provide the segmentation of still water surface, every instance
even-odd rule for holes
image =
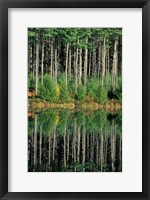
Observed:
[[[34,116],[32,118],[28,118],[28,171],[31,172],[122,172],[122,116],[121,111],[117,113],[113,114],[100,110],[96,111],[75,111],[64,109],[60,110],[48,109],[50,110],[39,112],[34,112]]]

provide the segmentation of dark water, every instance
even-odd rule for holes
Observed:
[[[31,172],[122,172],[122,116],[121,112],[115,114],[111,114],[103,111],[75,111],[75,112],[68,110],[51,110],[53,109],[47,111],[34,113],[34,117],[28,119],[28,171]]]

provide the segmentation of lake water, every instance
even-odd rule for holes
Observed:
[[[116,113],[110,113],[100,110],[95,111],[69,110],[65,109],[59,110],[49,109],[49,110],[40,112],[36,112],[32,113],[34,117],[28,118],[28,171],[31,172],[122,172],[122,115],[121,111]]]

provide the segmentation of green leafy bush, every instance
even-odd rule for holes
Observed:
[[[87,93],[88,95],[93,97],[95,100],[96,94],[97,96],[97,91],[100,84],[98,79],[94,78],[92,79],[88,79],[87,82]]]
[[[96,93],[95,98],[98,103],[102,103],[107,101],[107,92],[106,88],[100,85],[98,89],[97,94]]]
[[[34,75],[30,74],[28,76],[28,89],[30,90],[34,90],[35,88],[35,79],[34,81],[33,76]]]
[[[76,96],[77,100],[82,101],[82,102],[85,101],[86,97],[85,89],[83,85],[80,85],[77,90],[77,95]]]
[[[58,80],[58,82],[60,86],[60,100],[62,100],[66,102],[69,102],[71,98],[70,97],[68,89],[66,86],[65,76],[64,78],[63,74]]]
[[[122,102],[122,78],[120,77],[118,78],[117,89],[115,90],[115,94],[116,96],[118,101],[121,102]]]
[[[45,76],[44,74],[43,81],[43,85],[41,84],[39,84],[39,98],[40,98],[49,102],[54,102],[58,100],[58,96],[56,94],[55,86],[56,86],[55,82],[52,80],[51,79],[49,75],[47,73]]]

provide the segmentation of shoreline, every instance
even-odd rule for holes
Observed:
[[[122,104],[115,100],[108,100],[107,102],[103,103],[99,103],[92,101],[94,102],[86,102],[74,101],[66,103],[62,102],[56,103],[52,103],[40,100],[41,99],[28,99],[28,110],[38,110],[40,111],[50,109],[68,109],[72,110],[76,109],[91,110],[96,110],[101,109],[112,112],[114,111],[118,111],[122,109]]]

